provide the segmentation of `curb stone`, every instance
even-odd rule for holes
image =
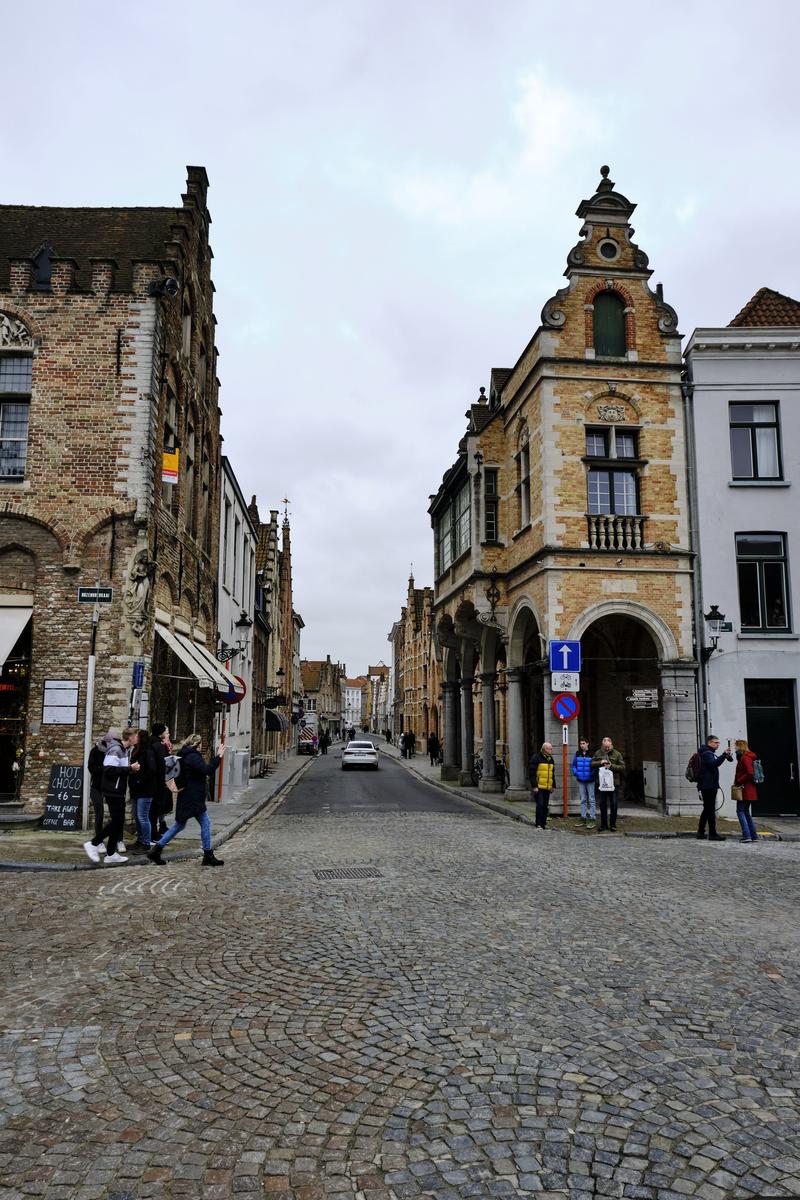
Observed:
[[[229,827],[212,838],[212,850],[220,847],[256,816],[308,767],[313,760],[309,758],[278,784],[274,790],[262,796],[248,809],[233,821]],[[67,872],[104,870],[103,863],[95,864],[90,862],[69,864],[30,862],[0,861],[0,871],[19,872]],[[170,856],[169,862],[186,861],[201,857],[202,851],[193,849],[180,851]],[[127,863],[113,866],[113,870],[129,867],[151,866],[145,855],[131,857]]]

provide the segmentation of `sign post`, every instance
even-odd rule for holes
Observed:
[[[562,723],[563,813],[565,819],[568,814],[568,723],[577,718],[581,710],[581,706],[578,697],[570,693],[565,692],[556,696],[551,705],[553,713]],[[578,663],[580,663],[580,658],[578,654]]]

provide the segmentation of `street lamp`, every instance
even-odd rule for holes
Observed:
[[[704,663],[708,662],[713,654],[718,648],[719,634],[722,626],[725,620],[725,614],[720,612],[716,604],[712,604],[708,612],[703,614],[704,619],[708,626],[712,636],[709,639],[710,645],[704,646],[701,651],[701,656]]]

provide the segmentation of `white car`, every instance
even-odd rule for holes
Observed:
[[[352,767],[366,767],[379,770],[378,751],[372,741],[363,741],[351,740],[342,751],[342,771]]]

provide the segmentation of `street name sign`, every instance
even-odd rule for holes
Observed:
[[[580,672],[556,671],[551,674],[551,690],[556,693],[561,692],[578,692],[580,689]]]
[[[561,693],[555,697],[552,703],[552,712],[560,721],[567,722],[574,720],[579,714],[581,710],[580,702],[577,696],[569,693]]]
[[[113,598],[113,587],[78,587],[78,601],[85,603],[111,603]]]
[[[571,641],[549,640],[549,662],[551,674],[559,671],[570,672],[581,672],[581,645],[579,641]]]

